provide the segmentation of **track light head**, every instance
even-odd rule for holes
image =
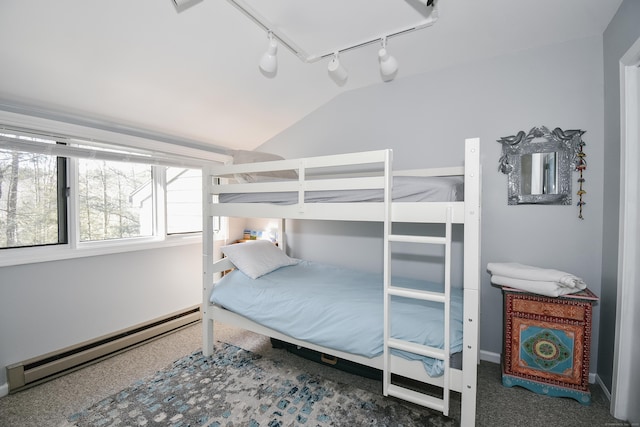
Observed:
[[[179,13],[202,1],[203,0],[173,0],[173,2],[177,12]]]
[[[346,82],[348,78],[348,73],[346,69],[340,63],[338,53],[336,52],[331,60],[328,65],[328,73],[334,82],[339,86],[343,86]]]
[[[269,33],[269,42],[267,50],[263,55],[260,61],[259,66],[260,70],[265,76],[270,78],[275,76],[277,72],[277,49],[278,47],[277,42],[271,33]]]
[[[394,79],[397,73],[398,69],[398,62],[393,56],[389,55],[387,51],[385,45],[379,50],[378,54],[380,65],[380,70],[382,77],[384,81],[390,81]]]
[[[436,0],[411,0],[423,6],[424,7],[428,7],[435,6]]]

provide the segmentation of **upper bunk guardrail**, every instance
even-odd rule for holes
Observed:
[[[321,179],[305,180],[275,181],[248,183],[220,184],[213,187],[212,194],[216,195],[228,193],[281,192],[315,191],[334,190],[353,190],[380,189],[384,188],[384,177],[368,177],[366,178]]]
[[[362,152],[263,162],[215,166],[210,169],[210,179],[223,178],[220,182],[212,186],[211,194],[266,192],[297,192],[331,190],[350,190],[383,189],[385,185],[385,169],[394,176],[434,177],[439,176],[463,176],[464,166],[393,171],[391,167],[392,149]],[[264,174],[283,172],[284,171],[296,171],[297,179],[280,180],[275,178],[265,178]],[[262,178],[255,182],[234,182],[233,178],[238,175],[259,174]],[[231,183],[225,183],[224,178],[230,179]]]
[[[391,150],[378,150],[359,153],[352,153],[285,160],[270,161],[266,162],[217,166],[210,169],[211,179],[222,178],[220,183],[213,185],[211,194],[266,192],[298,192],[332,190],[350,190],[381,189],[385,187],[384,173],[391,170]],[[269,178],[269,174],[277,174],[284,171],[295,171],[298,179],[287,179]],[[256,182],[232,182],[235,177],[246,175],[261,176]],[[225,178],[229,179],[230,183],[225,183]]]
[[[211,169],[212,174],[217,177],[233,177],[233,175],[240,174],[281,171],[290,170],[297,170],[300,175],[305,175],[307,170],[324,168],[343,167],[347,168],[355,165],[378,164],[384,164],[387,153],[391,153],[390,149],[386,150],[381,150],[342,154],[311,157],[296,159],[277,160],[264,162],[222,165],[213,167]],[[384,166],[379,166],[375,169],[382,170]]]

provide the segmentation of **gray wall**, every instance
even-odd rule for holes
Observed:
[[[610,391],[612,383],[617,293],[618,249],[620,186],[620,92],[619,63],[621,58],[640,36],[640,0],[625,0],[622,4],[603,35],[604,61],[604,136],[605,145],[604,158],[604,188],[602,280],[600,330],[600,345],[598,349],[598,362],[597,371],[601,379]]]
[[[522,52],[402,79],[402,57],[399,78],[392,82],[344,93],[258,148],[291,157],[317,155],[393,147],[395,164],[402,168],[461,165],[463,160],[464,138],[480,137],[483,169],[482,266],[492,261],[512,261],[568,271],[583,277],[596,294],[600,294],[603,185],[603,133],[602,38],[594,37]],[[571,206],[507,206],[506,176],[496,171],[501,148],[495,139],[540,125],[584,130],[589,167],[585,175],[586,202],[585,219],[580,221],[575,203]],[[303,224],[293,224],[293,255],[319,260],[365,267],[371,270],[380,269],[381,242],[375,241],[376,225]],[[502,353],[502,298],[500,290],[491,285],[489,273],[482,271],[481,349],[486,352]],[[598,345],[599,307],[595,308],[593,349]],[[598,354],[594,349],[592,356],[593,368]]]
[[[201,303],[201,243],[188,245],[32,264],[0,268],[0,368],[0,387],[6,383],[5,366],[15,363],[142,323],[197,304]]]

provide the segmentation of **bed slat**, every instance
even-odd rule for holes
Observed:
[[[444,400],[428,395],[392,384],[388,388],[388,394],[395,397],[420,405],[445,413],[445,404]]]
[[[446,356],[444,350],[437,348],[423,345],[411,342],[390,338],[388,342],[389,347],[399,350],[417,354],[428,357],[435,358],[440,360],[444,360]]]
[[[443,303],[445,302],[445,298],[444,293],[424,291],[391,286],[388,289],[388,293],[391,295],[399,296],[403,297]]]
[[[447,243],[445,237],[433,236],[426,236],[404,235],[389,235],[389,241],[394,242],[412,243],[433,244],[439,244],[443,245]]]

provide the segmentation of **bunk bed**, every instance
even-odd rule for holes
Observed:
[[[392,166],[392,150],[383,150],[327,156],[225,165],[212,165],[203,169],[203,223],[203,351],[206,356],[214,353],[213,321],[222,322],[329,355],[379,369],[383,372],[383,394],[435,409],[448,416],[450,391],[461,392],[461,426],[475,425],[477,370],[479,350],[480,258],[480,170],[479,139],[466,139],[464,166],[421,170],[395,171]],[[347,221],[373,221],[383,223],[382,328],[382,355],[370,357],[296,338],[232,310],[224,304],[211,302],[215,287],[223,281],[222,273],[237,267],[228,256],[221,258],[219,248],[214,248],[214,220],[217,216],[280,219],[279,247],[286,252],[286,220],[305,219]],[[438,291],[417,289],[396,281],[396,273],[392,274],[392,246],[394,242],[443,245],[444,249],[444,282]],[[395,315],[391,304],[399,298],[441,304],[444,315],[443,329],[444,344],[440,348],[399,338],[392,334],[391,317]],[[451,276],[453,262],[451,254],[453,224],[463,224],[464,234],[462,300],[462,366],[451,365],[451,315],[453,295]],[[409,177],[419,177],[438,186],[445,185],[445,190],[433,192],[426,198],[407,199],[399,193],[402,181]],[[393,223],[443,223],[445,236],[393,234]],[[435,396],[404,387],[391,380],[392,373],[442,388],[442,396]],[[442,375],[430,376],[421,360],[411,360],[398,353],[410,354],[438,361],[442,368]],[[463,197],[456,196],[460,187],[447,177],[463,176]],[[264,275],[269,276],[285,268]]]

